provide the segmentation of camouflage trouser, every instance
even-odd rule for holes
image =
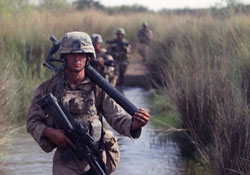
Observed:
[[[142,56],[143,60],[146,60],[147,56],[147,54],[149,46],[146,44],[140,43],[139,46],[138,51],[141,56]]]
[[[71,160],[67,163],[66,164],[62,162],[61,157],[65,152],[65,150],[61,148],[58,148],[55,153],[53,160],[53,175],[90,175],[85,173],[86,172],[90,169],[90,167],[86,161],[75,158]],[[106,129],[104,133],[104,150],[102,154],[103,161],[106,165],[107,166],[107,170],[109,174],[115,170],[119,163],[120,157],[120,153],[117,138],[112,132]]]
[[[66,164],[61,161],[61,155],[65,152],[62,149],[58,148],[54,156],[53,163],[53,175],[79,175],[83,174],[83,173],[88,171],[90,168],[87,162],[83,160],[81,160],[75,159],[71,160],[67,163]]]
[[[111,75],[113,76],[109,76],[108,79],[110,84],[115,87],[117,82],[118,76],[116,75]]]
[[[118,77],[117,73],[115,71],[115,67],[105,67],[104,71],[105,73],[105,78],[111,85],[115,87],[116,85],[116,84]]]
[[[117,82],[119,84],[123,84],[124,79],[124,75],[126,71],[128,65],[128,61],[123,61],[125,62],[120,62],[119,65],[119,74]]]
[[[62,153],[61,151],[56,151],[55,156],[54,154],[53,165],[53,175],[89,175],[85,173],[89,170],[90,170],[90,167],[86,161],[84,160],[75,159],[71,160],[67,163],[66,164],[61,161],[61,157]],[[106,164],[106,154],[107,153],[103,152],[103,160]]]

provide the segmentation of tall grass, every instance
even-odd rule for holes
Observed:
[[[153,82],[164,87],[165,91],[173,101],[176,106],[182,121],[179,127],[186,130],[185,135],[191,145],[198,152],[203,164],[212,170],[213,174],[220,175],[243,174],[250,174],[250,169],[249,158],[250,154],[249,135],[250,130],[249,103],[248,97],[249,87],[250,50],[249,46],[250,40],[250,24],[247,16],[239,16],[226,20],[217,20],[207,16],[191,21],[187,21],[180,27],[176,27],[165,33],[165,41],[154,43],[148,64]]]
[[[0,34],[0,83],[0,95],[0,150],[6,142],[6,134],[12,129],[18,125],[23,125],[25,122],[25,118],[30,104],[34,89],[44,80],[51,76],[52,72],[42,67],[42,63],[45,59],[51,45],[49,38],[53,34],[60,40],[64,33],[76,30],[86,32],[90,34],[95,33],[100,33],[104,40],[113,39],[115,35],[116,28],[121,27],[125,28],[127,34],[126,38],[133,42],[143,21],[148,21],[152,26],[155,25],[153,29],[155,32],[155,39],[161,39],[160,33],[165,30],[161,25],[167,26],[168,22],[165,17],[158,14],[150,13],[127,13],[126,16],[122,14],[110,15],[109,14],[91,9],[83,11],[78,11],[73,8],[65,9],[62,11],[52,11],[44,9],[37,9],[33,8],[26,11],[19,11],[15,13],[8,13],[8,15],[0,15],[0,22],[1,27]],[[169,20],[176,18],[172,17]]]
[[[0,34],[0,84],[1,82],[0,91],[0,145],[1,153],[4,153],[3,148],[7,141],[6,136],[9,131],[18,125],[24,125],[28,109],[30,104],[34,89],[44,80],[51,76],[52,72],[42,67],[42,63],[45,59],[51,45],[49,38],[53,34],[60,40],[64,33],[77,30],[86,32],[90,34],[94,33],[98,33],[102,35],[104,40],[113,39],[115,35],[116,28],[123,27],[126,31],[126,38],[135,43],[137,32],[143,22],[148,21],[154,32],[154,40],[161,40],[164,32],[170,28],[181,23],[191,18],[187,16],[180,19],[174,24],[177,18],[176,16],[170,16],[167,21],[165,16],[153,13],[131,13],[111,15],[103,12],[91,9],[83,11],[78,11],[73,8],[68,9],[52,11],[44,9],[35,9],[21,10],[15,13],[8,13],[8,15],[0,15],[0,22],[1,27]],[[2,156],[0,153],[0,161]],[[175,25],[168,25],[170,23]]]
[[[184,133],[188,139],[200,154],[204,165],[212,169],[216,175],[225,174],[249,174],[249,156],[250,152],[248,138],[249,128],[249,101],[250,97],[249,84],[249,66],[250,47],[249,43],[250,37],[250,23],[247,16],[237,16],[230,19],[222,20],[213,19],[210,15],[197,17],[187,16],[163,15],[152,13],[121,14],[109,15],[103,12],[94,10],[78,11],[72,8],[62,11],[53,12],[45,9],[36,9],[5,16],[0,16],[0,52],[1,70],[0,85],[1,110],[0,117],[1,139],[11,127],[10,123],[16,122],[23,123],[28,109],[34,88],[52,73],[41,67],[51,44],[48,38],[53,34],[60,40],[64,33],[75,30],[84,31],[90,34],[99,32],[105,40],[113,38],[117,27],[124,27],[127,33],[126,37],[131,41],[135,41],[137,32],[143,21],[148,21],[154,31],[154,40],[148,62],[152,82],[159,84],[164,87],[164,92],[174,103],[180,115],[181,120],[180,127],[188,131]]]
[[[148,21],[153,29],[155,34],[154,40],[158,40],[162,39],[163,34],[167,28],[162,26],[169,26],[169,22],[174,23],[177,17],[173,16],[169,17],[167,21],[165,16],[154,13],[131,13],[111,15],[104,12],[91,9],[83,11],[78,11],[73,8],[64,9],[63,11],[56,11],[56,12],[44,9],[34,9],[36,8],[25,11],[20,11],[14,14],[0,16],[0,23],[1,27],[0,36],[0,50],[2,54],[3,59],[9,59],[16,71],[15,76],[22,83],[17,87],[22,87],[20,91],[20,97],[22,100],[22,106],[20,115],[14,115],[20,117],[14,117],[17,118],[24,119],[27,111],[34,88],[51,74],[51,72],[42,67],[41,64],[46,57],[51,45],[49,38],[51,35],[55,35],[60,41],[64,33],[77,30],[86,32],[90,34],[95,33],[100,33],[103,37],[104,41],[115,37],[115,32],[118,27],[123,27],[126,31],[126,38],[135,43],[137,33],[143,21]],[[179,20],[178,24],[190,17],[186,16]]]
[[[0,151],[0,165],[2,164],[3,160],[3,152],[4,154],[6,148],[6,144],[10,141],[5,137],[7,132],[14,128],[13,127],[12,123],[19,114],[19,106],[20,104],[18,98],[20,94],[19,92],[20,88],[19,87],[20,81],[16,78],[15,73],[15,69],[11,61],[5,58],[1,52],[0,59],[0,63],[1,61],[0,68],[0,99]]]

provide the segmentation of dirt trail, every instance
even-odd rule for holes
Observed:
[[[146,78],[147,69],[143,61],[141,56],[139,54],[135,53],[134,52],[131,56],[130,54],[129,64],[127,70],[125,74],[125,83],[124,81],[125,86],[134,86],[147,87],[147,83],[148,85]]]
[[[139,54],[135,53],[131,55],[129,60],[129,64],[126,72],[126,75],[145,75],[145,74],[147,71],[146,66],[145,66],[141,56]]]

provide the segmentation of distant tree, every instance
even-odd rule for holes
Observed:
[[[225,1],[227,5],[227,7],[234,7],[240,2],[237,0],[225,0]]]
[[[211,8],[211,13],[213,17],[225,19],[223,18],[229,18],[233,16],[235,14],[237,6],[238,6],[238,0],[221,0],[221,2],[216,4],[215,6]]]
[[[147,7],[135,4],[135,5],[130,6],[126,5],[111,7],[107,7],[106,9],[109,13],[113,14],[111,13],[121,13],[136,12],[146,12],[150,11]]]
[[[29,7],[29,5],[28,0],[0,0],[0,15],[4,16],[13,14],[14,13],[21,11],[23,11]]]
[[[160,13],[163,14],[168,14],[183,15],[187,15],[200,16],[204,15],[208,13],[208,9],[196,9],[184,8],[182,9],[162,9],[158,12]]]
[[[58,9],[66,8],[67,6],[67,0],[40,0],[40,7],[45,9],[54,10],[60,10]]]
[[[92,8],[99,9],[103,9],[105,8],[100,2],[92,0],[78,0],[75,2],[73,3],[76,4],[77,9],[80,10]]]

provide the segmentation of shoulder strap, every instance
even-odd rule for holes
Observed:
[[[97,110],[99,116],[100,113],[101,115],[103,111],[102,108],[102,103],[104,95],[102,90],[101,89],[98,85],[95,85],[94,90],[95,100],[96,98],[95,103]]]
[[[95,100],[96,98],[95,103],[96,107],[99,118],[99,119],[101,122],[102,128],[101,132],[101,136],[99,144],[99,150],[103,150],[104,148],[104,132],[103,121],[103,117],[102,112],[103,114],[102,106],[102,102],[104,95],[102,90],[101,89],[101,88],[96,85],[95,86],[94,90]]]
[[[60,88],[61,85],[60,84],[65,82],[63,82],[64,76],[62,72],[59,72],[54,75],[48,80],[44,83],[42,84],[43,86],[44,91],[45,89],[45,93],[51,93],[58,98],[60,95],[60,90],[61,86]],[[62,85],[63,86],[65,84],[62,84]]]
[[[60,78],[58,92],[58,97],[57,97],[59,102],[61,103],[62,99],[62,97],[64,86],[64,73],[62,73],[62,76]]]

